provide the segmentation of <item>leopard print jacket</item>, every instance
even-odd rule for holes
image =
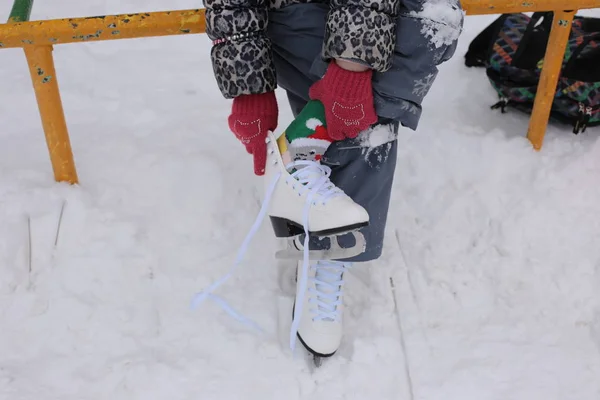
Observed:
[[[270,42],[266,35],[269,10],[280,8],[288,4],[307,2],[312,0],[203,0],[206,11],[206,31],[214,45],[211,51],[211,59],[218,86],[225,98],[232,98],[245,94],[259,94],[274,90],[277,86],[276,75],[271,53]],[[328,0],[331,8],[326,25],[326,34],[323,47],[323,55],[324,59],[339,58],[356,59],[365,63],[375,70],[384,71],[390,68],[395,42],[396,18],[399,12],[400,0]]]

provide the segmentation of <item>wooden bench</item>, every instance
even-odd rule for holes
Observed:
[[[69,43],[173,35],[205,33],[204,9],[144,13],[37,21],[29,21],[33,0],[15,0],[8,24],[0,24],[0,49],[18,47],[23,48],[27,59],[53,169],[56,181],[78,183],[78,179],[60,95],[52,53],[54,45]],[[541,149],[565,51],[574,15],[581,9],[600,8],[600,0],[462,0],[461,4],[467,15],[477,15],[545,11],[555,11],[554,19],[540,82],[527,135],[535,150]]]

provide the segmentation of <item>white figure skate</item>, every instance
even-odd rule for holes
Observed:
[[[336,261],[323,261],[311,262],[306,273],[305,281],[303,281],[303,264],[300,260],[297,269],[297,283],[296,302],[294,308],[294,317],[298,315],[297,328],[297,337],[303,345],[315,358],[315,363],[319,363],[320,358],[332,356],[340,346],[343,330],[343,276],[350,264]]]
[[[315,161],[307,160],[291,161],[287,151],[285,134],[278,139],[270,132],[267,139],[267,161],[265,173],[265,181],[267,185],[272,184],[276,176],[279,175],[271,196],[268,212],[276,237],[291,237],[305,233],[305,228],[311,236],[333,236],[355,231],[369,224],[369,216],[366,210],[355,202],[328,179],[332,169]]]
[[[230,278],[240,264],[253,236],[257,233],[265,214],[270,216],[276,236],[288,239],[295,248],[278,254],[279,258],[295,258],[299,260],[296,302],[290,335],[290,347],[294,350],[296,338],[300,339],[306,348],[315,355],[315,359],[332,355],[336,351],[341,339],[342,329],[341,325],[343,272],[350,264],[323,259],[344,259],[363,253],[366,244],[365,237],[357,230],[369,224],[369,216],[366,210],[355,202],[328,179],[332,169],[315,161],[307,160],[291,161],[287,150],[285,134],[278,139],[270,132],[267,140],[267,162],[265,172],[267,189],[261,210],[240,248],[234,264],[228,273],[194,297],[192,305],[196,307],[210,297],[235,319],[260,330],[257,324],[237,312],[223,299],[212,293]],[[309,238],[313,236],[330,237],[331,247],[327,250],[308,250]],[[341,248],[337,242],[337,236],[352,232],[357,242],[351,249]],[[304,239],[301,245],[299,238],[303,233]]]

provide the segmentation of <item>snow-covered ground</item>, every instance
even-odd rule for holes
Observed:
[[[575,137],[565,127],[551,126],[542,153],[533,152],[525,137],[528,117],[513,112],[504,116],[488,108],[497,100],[482,71],[464,68],[463,56],[471,39],[495,17],[468,17],[457,55],[444,66],[428,98],[419,132],[402,131],[385,254],[380,261],[355,268],[347,287],[347,333],[340,353],[314,372],[301,357],[293,357],[276,333],[286,329],[289,299],[281,293],[273,252],[277,244],[265,222],[238,274],[218,291],[236,308],[259,323],[266,332],[263,337],[233,320],[211,302],[191,311],[190,298],[230,268],[238,247],[260,208],[261,181],[252,175],[251,160],[226,127],[229,104],[219,95],[208,58],[209,42],[203,35],[57,46],[54,52],[81,185],[74,187],[54,183],[26,64],[21,50],[0,50],[0,400],[241,399],[598,400],[600,396],[600,155],[599,128]],[[35,5],[32,19],[39,19],[198,7],[198,0],[49,0]],[[282,128],[291,118],[282,93]],[[0,21],[8,18],[9,0],[0,6]]]

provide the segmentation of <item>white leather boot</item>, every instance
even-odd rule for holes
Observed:
[[[289,237],[305,233],[304,225],[311,236],[329,236],[355,231],[369,224],[369,216],[366,210],[355,202],[329,180],[331,169],[317,161],[305,160],[291,161],[288,154],[285,150],[285,136],[278,141],[273,134],[269,133],[267,140],[267,160],[265,174],[265,181],[267,186],[273,185],[275,177],[279,177],[272,191],[268,213],[277,237]]]

